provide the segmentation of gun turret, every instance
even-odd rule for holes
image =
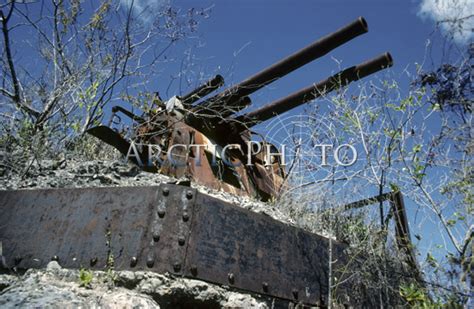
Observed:
[[[171,98],[162,104],[160,108],[137,115],[121,107],[114,107],[113,114],[120,112],[131,118],[135,123],[132,140],[128,140],[119,133],[106,126],[93,127],[88,132],[116,148],[131,160],[151,172],[158,172],[178,178],[188,177],[203,185],[237,194],[258,197],[263,200],[267,200],[278,195],[286,185],[286,169],[278,158],[269,161],[265,159],[267,154],[275,153],[275,147],[264,141],[252,141],[252,132],[248,129],[253,126],[308,102],[346,85],[392,65],[392,57],[387,53],[361,64],[346,69],[325,79],[246,114],[238,116],[234,115],[251,104],[250,94],[310,62],[328,53],[339,46],[368,31],[367,22],[361,17],[335,32],[322,38],[254,75],[214,96],[207,99],[204,98],[224,84],[223,78],[219,75],[208,81],[186,95]],[[249,149],[255,145],[260,151]]]

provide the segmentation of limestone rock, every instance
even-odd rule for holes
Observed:
[[[111,272],[96,271],[90,272],[93,278],[89,286],[80,281],[80,270],[63,269],[56,262],[49,264],[47,269],[41,270],[28,270],[23,276],[0,275],[0,286],[4,287],[0,294],[0,308],[27,307],[55,307],[135,308],[269,308],[268,301],[249,294],[231,291],[226,288],[197,280],[180,278],[149,272],[135,272],[127,271]]]

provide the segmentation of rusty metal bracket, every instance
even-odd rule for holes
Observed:
[[[422,282],[422,273],[419,268],[411,239],[409,227],[403,195],[400,191],[392,191],[348,204],[343,206],[344,210],[348,210],[360,208],[382,202],[386,201],[390,201],[390,211],[386,219],[387,221],[393,217],[395,224],[395,229],[396,241],[398,249],[405,254],[405,262],[410,266],[415,278],[420,282]]]
[[[59,189],[0,191],[0,241],[3,251],[4,267],[29,268],[45,267],[50,260],[55,259],[64,267],[73,268],[85,267],[94,269],[145,270],[194,278],[291,301],[309,304],[321,304],[328,292],[329,239],[279,222],[263,214],[258,214],[198,192],[194,189],[177,185],[163,184],[159,186],[142,187]],[[333,260],[343,261],[344,246],[333,241]]]

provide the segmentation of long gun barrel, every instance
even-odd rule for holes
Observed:
[[[391,67],[393,63],[392,57],[388,52],[375,58],[361,64],[346,69],[326,79],[280,99],[266,105],[261,108],[244,115],[234,118],[237,123],[242,123],[248,126],[252,126],[281,114],[307,102],[324,95],[334,90],[349,84],[350,83],[365,77],[385,68]]]
[[[239,110],[245,107],[235,103],[239,101],[243,96],[247,96],[254,92],[312,61],[325,55],[334,49],[340,46],[354,38],[368,31],[368,26],[365,18],[359,17],[358,19],[335,32],[324,37],[316,41],[310,45],[285,58],[236,85],[213,97],[203,102],[197,106],[209,110],[215,109],[217,112],[235,107],[235,111]],[[222,106],[224,104],[228,105],[228,107]]]
[[[205,83],[189,93],[183,96],[178,97],[186,107],[186,104],[188,107],[195,102],[209,94],[214,91],[220,87],[224,84],[224,80],[222,76],[220,75],[216,75],[215,77]]]

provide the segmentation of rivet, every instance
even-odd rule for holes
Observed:
[[[130,263],[130,265],[131,267],[135,267],[137,264],[137,259],[136,257],[132,257]]]
[[[179,262],[175,262],[177,263],[174,263],[173,268],[175,272],[179,272],[181,269],[181,264]]]
[[[262,286],[264,292],[268,292],[268,283],[267,282],[263,282],[262,285]]]
[[[234,274],[233,273],[229,273],[228,276],[229,283],[233,284],[235,280]]]
[[[182,236],[181,235],[178,239],[178,243],[181,247],[182,246],[185,244],[185,238]]]
[[[165,210],[163,209],[159,209],[158,212],[157,211],[159,217],[162,218],[165,216]]]
[[[162,192],[164,196],[168,196],[169,194],[169,189],[165,187],[166,188],[163,188]]]
[[[90,266],[95,266],[96,265],[98,260],[97,257],[93,257],[95,258],[91,258],[90,261]]]
[[[53,261],[59,262],[59,257],[56,255],[55,255],[50,259]]]
[[[186,198],[190,200],[191,199],[193,198],[193,192],[191,191],[187,191],[186,196]]]
[[[160,234],[158,232],[154,232],[152,236],[154,241],[157,242],[160,240]]]
[[[149,256],[147,259],[146,263],[147,265],[147,267],[152,268],[154,264],[154,260],[153,256]]]
[[[326,302],[326,299],[324,295],[321,295],[320,297],[321,305],[324,306]]]
[[[298,290],[297,289],[293,289],[292,292],[294,298],[297,299],[298,299]]]
[[[197,275],[197,267],[196,265],[192,265],[190,269],[192,275],[195,276]]]
[[[187,222],[189,219],[189,215],[186,211],[185,214],[184,212],[182,218],[184,222]]]

